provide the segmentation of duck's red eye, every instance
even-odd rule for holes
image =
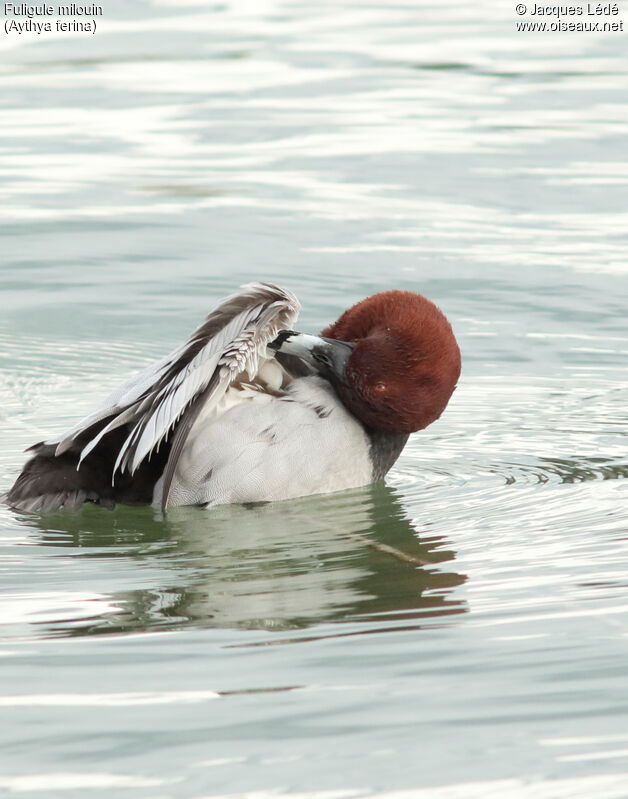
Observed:
[[[382,393],[386,391],[387,387],[386,383],[382,382],[379,382],[374,385],[374,390],[379,393]]]

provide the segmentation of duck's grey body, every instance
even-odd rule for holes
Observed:
[[[220,406],[197,420],[180,455],[169,490],[168,505],[217,504],[281,500],[318,493],[326,493],[367,484],[373,481],[373,462],[370,455],[370,441],[364,429],[346,410],[329,384],[320,377],[312,376],[292,379],[284,373],[284,388],[269,390],[262,381],[229,389]],[[155,487],[154,503],[161,506],[163,479]],[[273,366],[278,373],[281,367],[275,362],[267,362],[263,371],[268,373]]]

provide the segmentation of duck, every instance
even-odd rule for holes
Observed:
[[[34,512],[75,509],[88,502],[111,508],[118,504],[150,504],[163,511],[176,506],[272,502],[360,487],[383,480],[401,453],[410,434],[426,428],[442,415],[459,380],[461,355],[452,327],[441,310],[422,294],[405,290],[388,290],[363,299],[316,335],[293,330],[301,306],[294,293],[267,281],[246,284],[219,303],[183,344],[115,389],[100,406],[60,436],[29,447],[30,458],[3,500],[15,510]]]

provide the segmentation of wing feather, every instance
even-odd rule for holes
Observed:
[[[77,438],[98,422],[111,417],[105,427],[88,440],[81,452],[79,463],[93,450],[107,433],[123,425],[131,424],[131,430],[119,450],[113,470],[112,481],[116,472],[128,470],[133,474],[144,460],[164,441],[188,409],[195,403],[194,419],[200,410],[196,401],[202,399],[202,408],[209,409],[219,402],[232,381],[246,371],[251,379],[256,375],[260,355],[265,353],[266,345],[276,337],[280,330],[291,328],[300,308],[297,298],[290,292],[270,283],[252,283],[241,287],[239,292],[226,298],[219,305],[192,334],[188,340],[167,356],[136,375],[110,394],[102,406],[56,440],[47,443],[56,445],[55,455],[59,455],[69,449]],[[189,429],[189,420],[185,436],[177,436],[177,460]],[[169,462],[168,468],[173,470],[175,465]]]

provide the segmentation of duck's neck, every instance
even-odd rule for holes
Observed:
[[[369,437],[371,443],[370,452],[371,459],[373,463],[373,476],[375,481],[382,480],[398,458],[410,435],[403,433],[391,433],[378,431],[367,429],[366,431]]]

